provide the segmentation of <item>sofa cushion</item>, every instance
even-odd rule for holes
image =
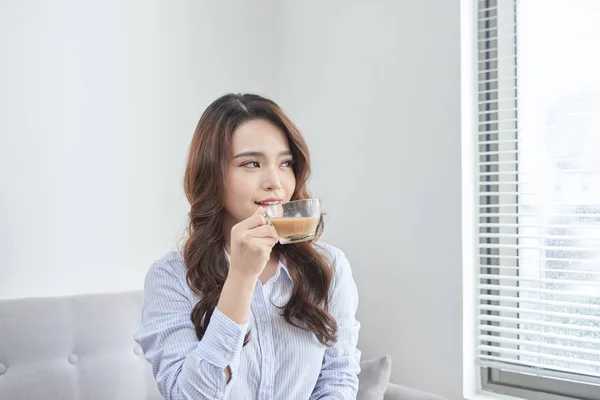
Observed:
[[[0,300],[0,400],[45,400],[50,399],[73,400],[138,400],[161,399],[152,373],[151,366],[145,359],[138,344],[134,340],[134,335],[140,323],[141,315],[142,291],[85,295],[49,298],[17,299]]]
[[[428,392],[418,390],[411,388],[398,385],[393,383],[389,383],[385,395],[384,400],[447,400],[443,398]]]
[[[361,367],[361,371],[359,375],[359,388],[357,398],[357,400],[383,400],[384,396],[391,374],[391,357],[388,355],[374,360],[362,361],[360,365]]]

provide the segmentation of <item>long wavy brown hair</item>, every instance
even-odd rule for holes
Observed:
[[[190,204],[189,221],[183,252],[184,261],[187,267],[187,280],[191,290],[200,298],[191,314],[197,336],[201,340],[210,322],[211,317],[218,302],[228,272],[223,225],[225,209],[223,199],[225,175],[232,156],[231,149],[232,136],[237,127],[250,120],[262,119],[270,122],[282,129],[287,136],[294,161],[293,168],[296,180],[296,187],[291,199],[295,200],[311,198],[306,186],[310,175],[310,162],[308,148],[299,130],[276,103],[261,96],[250,94],[228,94],[214,101],[201,116],[190,145],[184,180],[184,190]],[[337,328],[335,320],[328,311],[330,286],[333,273],[331,261],[309,241],[295,244],[276,245],[274,251],[286,264],[295,285],[290,300],[281,309],[284,320],[295,327],[312,332],[321,343],[329,346],[336,340]],[[316,239],[324,229],[322,216],[317,229]],[[250,339],[247,333],[244,344]]]

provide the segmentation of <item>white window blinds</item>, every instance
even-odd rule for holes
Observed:
[[[477,290],[476,361],[485,369],[600,385],[600,0],[478,0],[477,13],[475,141],[476,145],[475,178],[476,190],[475,215]]]

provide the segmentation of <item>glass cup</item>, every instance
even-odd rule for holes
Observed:
[[[306,200],[298,200],[280,204],[268,206],[264,208],[266,219],[276,230],[280,238],[279,242],[282,244],[289,244],[312,240],[314,239],[317,227],[321,216],[320,203],[319,199],[308,199]]]

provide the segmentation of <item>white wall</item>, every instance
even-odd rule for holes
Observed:
[[[273,70],[273,10],[268,0],[231,2],[197,1],[111,1],[95,2],[34,0],[2,3],[0,7],[0,241],[0,298],[39,296],[140,289],[149,264],[175,244],[182,235],[188,206],[181,188],[186,150],[201,112],[212,100],[228,91],[270,92]]]
[[[277,93],[278,102],[289,111],[310,143],[314,164],[313,194],[322,198],[328,215],[325,238],[345,250],[352,263],[361,301],[359,315],[362,325],[360,346],[366,359],[389,353],[394,361],[392,381],[435,392],[450,399],[462,399],[461,319],[460,112],[460,1],[313,1],[283,2],[279,27],[281,33]]]
[[[0,134],[0,298],[139,289],[149,263],[179,241],[188,207],[181,188],[185,152],[200,113],[216,96],[229,91],[255,91],[270,95],[287,110],[308,138],[314,158],[313,193],[322,198],[329,216],[325,239],[341,247],[351,260],[360,292],[361,348],[366,359],[388,353],[394,358],[393,381],[438,393],[452,400],[461,398],[461,346],[459,1],[318,1],[274,2],[267,0],[228,2],[106,2],[94,9],[75,1],[54,2],[51,7],[40,1],[3,3],[0,19],[2,58],[0,78]]]

